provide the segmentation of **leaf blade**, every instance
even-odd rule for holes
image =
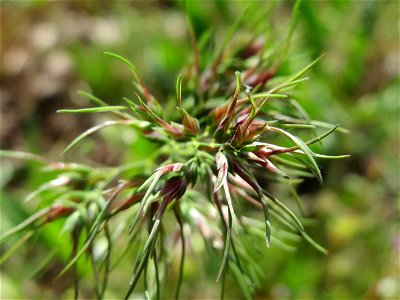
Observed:
[[[101,106],[99,107],[92,108],[72,109],[63,109],[57,110],[57,113],[69,113],[73,114],[78,113],[92,113],[109,112],[118,111],[127,109],[127,107],[123,106]]]

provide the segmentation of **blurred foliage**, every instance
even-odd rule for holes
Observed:
[[[323,189],[311,178],[300,186],[300,193],[313,223],[311,235],[329,250],[327,257],[315,252],[304,242],[294,254],[274,248],[265,249],[253,241],[247,241],[246,246],[265,273],[261,288],[257,291],[256,298],[333,299],[343,298],[394,299],[399,297],[399,257],[400,253],[399,206],[399,3],[395,1],[366,1],[304,1],[300,8],[300,21],[296,29],[290,57],[283,67],[294,72],[318,54],[327,53],[310,74],[313,82],[301,85],[300,102],[312,118],[340,124],[350,130],[350,134],[338,134],[326,140],[321,147],[329,154],[350,153],[352,158],[340,161],[320,161],[325,181]],[[82,131],[98,121],[94,116],[55,115],[59,108],[87,106],[87,102],[75,92],[79,89],[87,90],[112,104],[121,103],[121,97],[132,92],[130,75],[125,68],[102,54],[104,50],[116,52],[133,61],[151,90],[162,100],[174,91],[174,81],[183,62],[192,56],[185,15],[185,4],[181,1],[127,2],[57,1],[1,1],[1,132],[1,148],[44,153],[50,158],[60,161],[63,148]],[[61,228],[53,225],[44,229],[1,266],[1,298],[72,298],[72,291],[68,288],[72,279],[65,275],[61,281],[55,278],[70,254],[69,241],[56,239]],[[36,208],[33,203],[23,204],[23,199],[34,189],[47,180],[36,163],[1,159],[1,230],[5,231],[25,218]],[[68,155],[67,159],[101,166],[133,161],[147,157],[152,145],[128,130],[114,130],[110,128],[83,143],[81,148]],[[214,279],[219,258],[210,255],[205,257],[202,241],[193,240],[193,251],[186,264],[183,298],[215,298],[220,290]],[[187,8],[197,34],[212,30],[220,37],[246,5],[245,1],[192,1]],[[288,25],[292,2],[259,2],[273,10],[272,19],[264,20],[266,25],[276,27],[277,32],[284,32]],[[126,285],[133,261],[128,258],[113,274],[106,298],[115,298]],[[239,288],[233,278],[227,281],[227,299],[240,297]],[[87,274],[87,261],[79,264],[79,273]],[[55,256],[52,262],[38,269],[49,255]],[[90,278],[84,278],[81,283],[88,293]],[[167,278],[174,285],[176,273]],[[51,250],[58,247],[62,250],[54,255]],[[276,189],[283,199],[286,192]],[[8,249],[8,244],[1,248],[2,253]]]

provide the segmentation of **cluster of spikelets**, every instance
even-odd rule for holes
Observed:
[[[314,176],[322,183],[321,173],[314,158],[336,158],[345,156],[326,156],[313,152],[309,147],[334,131],[338,127],[310,120],[292,95],[297,84],[307,79],[303,76],[316,61],[293,75],[277,76],[283,58],[280,54],[273,56],[263,42],[253,39],[241,49],[227,49],[225,44],[209,64],[202,63],[201,50],[194,42],[194,59],[176,80],[176,111],[166,117],[160,104],[147,88],[131,63],[119,55],[106,53],[126,64],[133,73],[136,90],[135,100],[125,99],[127,106],[110,106],[95,96],[81,92],[98,107],[75,110],[60,110],[65,113],[109,112],[116,117],[84,132],[67,147],[66,152],[89,135],[108,126],[122,126],[131,127],[157,145],[157,149],[152,155],[153,165],[157,165],[149,175],[140,162],[113,168],[94,168],[79,164],[54,162],[30,154],[2,151],[2,156],[14,156],[42,161],[55,177],[28,197],[27,201],[45,194],[48,206],[1,236],[1,241],[20,231],[30,229],[20,240],[27,240],[39,227],[61,218],[65,218],[64,233],[71,234],[73,241],[72,258],[61,274],[72,268],[76,274],[76,264],[81,255],[88,255],[91,259],[96,281],[95,291],[98,299],[103,298],[112,264],[112,246],[116,237],[110,229],[109,221],[119,216],[122,211],[129,210],[134,214],[125,229],[132,235],[124,252],[129,251],[131,245],[142,247],[135,263],[126,298],[130,296],[142,275],[147,296],[160,298],[160,283],[164,275],[166,240],[176,238],[176,233],[163,229],[163,221],[170,212],[175,216],[178,236],[181,242],[181,259],[176,297],[179,295],[188,236],[185,225],[201,234],[206,242],[223,256],[216,280],[223,280],[228,269],[237,278],[245,296],[249,298],[262,273],[246,251],[240,239],[240,235],[264,236],[267,247],[276,245],[286,249],[292,249],[292,244],[302,237],[320,251],[326,251],[307,235],[301,221],[291,210],[268,191],[266,182],[275,182],[287,184],[302,212],[299,198],[293,187],[304,177]],[[100,237],[107,239],[107,247],[100,254],[94,250],[95,241]],[[299,129],[311,130],[314,138],[304,141],[295,134]],[[263,220],[245,215],[250,209],[247,204],[260,211]],[[273,142],[277,136],[286,137],[292,146],[277,145]],[[329,128],[323,135],[316,135],[316,125]],[[288,44],[284,43],[276,52],[284,52]],[[145,226],[150,232],[142,241]],[[137,175],[124,177],[126,170]],[[153,261],[154,265],[150,275],[148,269]]]

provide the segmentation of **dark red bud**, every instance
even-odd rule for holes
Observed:
[[[251,87],[262,86],[270,79],[274,76],[275,72],[276,71],[267,70],[269,71],[262,71],[251,76],[247,79],[246,79],[245,83]]]
[[[184,134],[182,130],[171,125],[165,122],[162,122],[160,125],[164,128],[166,132],[174,138],[177,139],[183,138],[184,136]]]
[[[178,199],[183,196],[186,190],[186,182],[183,177],[177,176],[169,179],[165,185],[164,185],[160,191],[160,195],[169,203],[170,202],[174,199]]]
[[[197,163],[191,163],[187,169],[186,176],[186,178],[188,178],[191,184],[192,183],[194,185],[196,183],[198,175],[198,168]]]
[[[245,59],[254,56],[260,52],[264,47],[264,43],[261,41],[255,41],[246,46],[245,48],[240,51],[239,56],[240,58]]]
[[[161,175],[167,172],[177,172],[181,171],[184,166],[184,164],[180,163],[174,163],[172,164],[166,165],[159,168],[156,171],[160,173],[160,175]]]
[[[190,135],[196,135],[199,133],[200,129],[200,127],[197,119],[191,116],[190,116],[188,112],[181,108],[178,108],[180,112],[182,117],[182,121],[184,126],[184,131]]]
[[[134,194],[129,197],[123,201],[116,207],[115,212],[119,212],[125,210],[142,199],[145,193],[141,192],[140,193]]]
[[[70,214],[74,211],[74,209],[70,207],[66,207],[62,205],[56,205],[51,207],[47,214],[47,218],[46,218],[45,222],[49,222],[53,220],[57,219]]]

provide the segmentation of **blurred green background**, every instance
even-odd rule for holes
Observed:
[[[319,161],[325,180],[322,188],[313,180],[300,186],[300,193],[310,216],[316,219],[309,233],[330,251],[326,257],[302,242],[294,254],[274,248],[253,253],[264,271],[263,286],[258,289],[255,298],[262,299],[399,299],[400,242],[399,223],[399,10],[399,1],[371,1],[305,1],[301,4],[299,19],[289,56],[295,58],[284,66],[297,70],[315,56],[325,52],[324,58],[309,72],[311,80],[299,86],[302,104],[313,119],[337,123],[350,130],[349,134],[336,133],[323,143],[323,152],[329,154],[351,153],[349,160]],[[161,100],[174,92],[176,77],[191,53],[184,7],[181,1],[109,1],[1,1],[1,95],[1,148],[27,151],[44,155],[55,160],[62,160],[61,152],[72,139],[98,121],[99,116],[80,116],[55,114],[56,109],[86,107],[88,103],[76,93],[79,89],[90,91],[111,104],[120,103],[123,96],[131,97],[133,90],[129,73],[124,66],[103,55],[103,51],[112,51],[131,59],[151,91]],[[69,249],[60,252],[42,272],[34,272],[45,256],[59,243],[55,237],[62,223],[43,231],[41,236],[23,247],[1,267],[1,299],[19,299],[72,298],[71,278],[54,281],[55,277],[69,255]],[[151,145],[127,129],[115,131],[110,129],[93,136],[65,159],[101,166],[142,159],[151,149]],[[21,204],[25,196],[44,181],[37,164],[1,159],[1,230],[17,224],[31,212],[34,207]],[[197,34],[213,27],[218,39],[246,6],[246,1],[193,1],[188,8]],[[195,251],[186,264],[183,298],[210,299],[219,298],[219,287],[210,271],[218,260],[210,258],[204,262]],[[293,2],[260,1],[259,5],[271,7],[271,18],[265,21],[279,33],[287,29]],[[107,297],[117,299],[126,286],[133,261],[128,260],[113,272]],[[227,281],[227,299],[242,298],[234,279]],[[88,277],[82,284],[90,295],[91,282]],[[171,273],[171,284],[176,281]]]

